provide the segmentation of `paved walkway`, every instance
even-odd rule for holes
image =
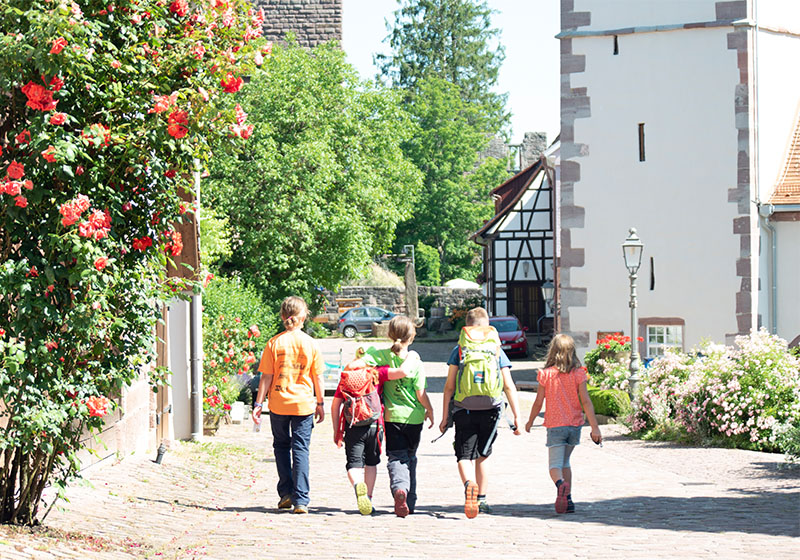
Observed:
[[[800,543],[800,470],[780,466],[781,456],[735,450],[691,448],[628,439],[619,427],[604,427],[606,441],[603,449],[592,444],[585,429],[581,445],[573,454],[575,515],[558,515],[553,510],[554,489],[547,474],[544,427],[515,438],[504,426],[494,450],[489,498],[495,513],[468,520],[463,515],[463,496],[449,437],[431,444],[434,430],[425,430],[419,461],[419,501],[416,515],[403,519],[394,517],[385,469],[380,467],[374,502],[378,515],[363,518],[356,512],[354,495],[345,478],[344,452],[333,445],[330,421],[316,428],[312,439],[310,515],[299,516],[277,511],[276,480],[268,430],[253,434],[250,423],[225,426],[204,444],[179,443],[166,454],[162,465],[153,464],[152,457],[130,458],[117,465],[100,466],[87,475],[92,484],[69,489],[70,502],[45,520],[50,532],[0,529],[0,559],[13,560],[44,558],[229,558],[233,557],[396,558],[481,558],[502,553],[505,558],[528,558],[536,556],[590,558],[687,558],[768,556],[772,560],[796,558]],[[433,387],[442,381],[441,349],[415,345],[427,361]],[[438,413],[442,396],[431,395]],[[526,413],[533,395],[524,395]]]

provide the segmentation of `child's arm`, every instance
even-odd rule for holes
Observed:
[[[500,369],[503,377],[504,386],[503,388],[510,406],[514,419],[515,435],[521,435],[520,428],[519,405],[517,391],[508,367],[504,367]]]
[[[425,419],[429,421],[429,429],[433,427],[434,423],[434,412],[430,401],[425,389],[421,389],[416,391],[417,398],[426,410]]]
[[[449,413],[450,401],[454,394],[455,390],[456,378],[458,371],[458,365],[450,365],[448,369],[448,374],[443,393],[443,406],[442,419],[440,425],[440,430],[443,434],[447,429],[447,422]]]
[[[540,412],[546,396],[544,386],[540,384],[537,390],[537,395],[531,409],[528,421],[525,426],[526,431],[530,432],[533,425]]]
[[[410,351],[399,368],[388,367],[387,380],[394,380],[406,377],[411,374],[414,368],[421,364],[421,360],[417,352],[413,351]]]
[[[342,447],[342,440],[338,431],[340,419],[341,407],[343,403],[343,399],[335,396],[332,400],[331,409],[331,415],[333,426],[333,434],[334,442],[338,447]]]
[[[252,415],[251,413],[253,419],[256,424],[260,424],[263,404],[268,395],[269,390],[272,384],[273,376],[272,374],[267,375],[262,372],[262,373],[256,398],[256,402],[262,403],[262,407],[253,406]]]
[[[593,405],[587,389],[587,384],[585,380],[579,387],[579,397],[584,410],[591,427],[591,438],[595,443],[599,443],[602,441],[602,437],[596,417]]]

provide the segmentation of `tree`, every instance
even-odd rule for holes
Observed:
[[[98,432],[104,425],[104,416],[116,406],[112,399],[153,360],[158,302],[189,286],[166,279],[167,259],[181,253],[182,240],[173,227],[189,209],[182,202],[177,191],[190,188],[196,159],[207,158],[210,137],[233,134],[242,142],[241,126],[230,109],[220,111],[217,101],[238,92],[243,78],[264,57],[258,40],[264,15],[240,0],[190,8],[186,0],[117,0],[112,4],[98,0],[5,0],[0,6],[0,157],[0,356],[0,498],[0,523],[34,524],[46,484],[61,489],[80,466],[76,454],[87,431]]]
[[[440,268],[440,260],[438,251],[433,247],[421,242],[418,242],[415,249],[416,273],[420,285],[429,286],[439,286],[441,283]]]
[[[239,274],[257,288],[267,302],[275,303],[290,293],[313,298],[317,286],[336,288],[346,277],[357,277],[375,254],[386,251],[392,244],[396,223],[408,217],[421,183],[420,173],[404,155],[399,144],[412,137],[416,128],[402,109],[396,92],[360,82],[339,48],[331,43],[308,51],[293,43],[275,49],[272,56],[246,87],[242,106],[257,127],[248,146],[234,155],[214,158],[208,195],[211,204],[228,218],[234,241],[233,256],[220,268],[226,272]]]
[[[485,132],[495,134],[507,126],[509,117],[505,109],[507,94],[495,93],[499,71],[504,59],[504,48],[499,43],[500,31],[491,25],[491,11],[484,0],[398,0],[401,6],[395,13],[395,22],[389,28],[388,42],[393,52],[387,55],[382,54],[375,57],[383,75],[389,78],[394,86],[406,92],[412,100],[418,91],[416,86],[420,80],[432,77],[440,78],[458,86],[463,102],[482,108],[470,116]]]
[[[415,101],[408,106],[420,131],[404,144],[404,150],[424,174],[424,187],[414,210],[413,216],[398,227],[398,245],[422,243],[432,246],[440,253],[442,279],[451,279],[456,277],[475,278],[480,270],[479,247],[468,239],[493,213],[493,205],[488,190],[501,183],[507,175],[507,162],[489,158],[478,165],[478,153],[486,144],[487,136],[470,124],[480,109],[463,101],[456,86],[440,78],[427,78],[417,83]]]

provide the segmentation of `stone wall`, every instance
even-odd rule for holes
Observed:
[[[342,0],[254,0],[255,4],[264,9],[265,15],[264,28],[264,35],[268,40],[277,41],[283,41],[287,32],[291,32],[295,34],[298,44],[304,47],[313,47],[330,40],[342,41]]]
[[[396,313],[406,314],[406,310],[403,287],[378,287],[348,286],[341,288],[336,294],[326,290],[324,294],[327,299],[329,306],[326,310],[330,312],[336,312],[336,298],[362,298],[362,305],[371,305],[381,307]],[[433,306],[454,308],[461,305],[466,301],[473,298],[484,298],[481,290],[458,289],[443,287],[418,286],[418,296],[420,300],[425,297],[431,295],[437,297]]]

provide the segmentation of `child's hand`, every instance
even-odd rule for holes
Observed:
[[[531,429],[533,425],[534,420],[532,419],[531,419],[525,424],[525,428],[526,432],[530,433]]]
[[[418,366],[421,360],[417,352],[413,351],[409,351],[409,352],[405,359],[402,363],[400,367],[404,373],[409,374],[414,368]]]
[[[358,359],[362,357],[366,352],[367,351],[363,348],[365,347],[358,347],[355,352],[355,358]]]
[[[338,437],[337,438],[337,434],[334,434],[333,437],[334,442],[337,446],[337,447],[341,448],[343,444],[343,440]]]
[[[447,420],[445,417],[441,422],[439,426],[440,431],[441,433],[445,433],[447,429]]]
[[[594,443],[599,444],[602,442],[602,435],[599,429],[600,428],[593,428],[591,432],[591,438]]]
[[[513,430],[514,435],[521,435],[520,427],[521,423],[519,418],[516,415],[514,418],[513,428],[514,426],[514,432]]]
[[[434,414],[432,409],[428,409],[430,410],[427,410],[425,416],[425,420],[429,420],[429,427],[427,428],[431,429],[433,427],[434,423]]]

